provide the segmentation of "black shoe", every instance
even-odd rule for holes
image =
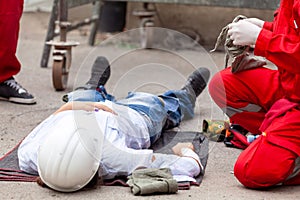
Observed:
[[[0,84],[0,99],[3,100],[9,101],[14,103],[27,104],[34,104],[36,103],[36,99],[30,94],[29,94],[27,90],[22,87],[19,83],[17,83],[13,77],[12,77],[7,80],[1,83]]]
[[[210,75],[210,71],[206,68],[201,67],[194,71],[188,78],[186,83],[182,89],[194,93],[196,97],[200,95],[201,93],[205,88],[208,82]],[[191,90],[192,88],[192,92]]]
[[[101,56],[98,56],[93,64],[91,71],[91,76],[88,82],[82,87],[77,88],[74,90],[81,89],[95,89],[99,87],[101,85],[105,85],[108,80],[110,76],[110,66],[108,61],[105,57]]]

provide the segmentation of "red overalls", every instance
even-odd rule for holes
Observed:
[[[19,25],[19,21],[21,17],[23,9],[23,0],[0,0],[0,83],[6,80],[12,76],[17,74],[20,70],[20,64],[15,55],[18,41]]]
[[[265,68],[258,68],[232,74],[228,68],[215,75],[212,79],[209,86],[209,91],[212,97],[221,109],[223,109],[230,118],[231,122],[239,124],[251,132],[258,134],[264,133],[246,148],[241,154],[237,160],[234,169],[234,174],[241,183],[247,187],[252,188],[262,188],[280,184],[300,184],[300,85],[300,0],[282,0],[280,7],[275,13],[275,17],[274,22],[266,22],[257,39],[254,52],[256,55],[263,56],[275,64],[279,70],[273,70]]]

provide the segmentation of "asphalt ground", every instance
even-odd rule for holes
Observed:
[[[140,30],[131,30],[126,33],[112,37],[104,42],[100,42],[99,38],[96,46],[92,47],[87,44],[89,26],[69,33],[67,38],[82,43],[73,49],[72,58],[72,66],[70,71],[67,90],[58,92],[52,87],[52,72],[51,59],[48,68],[40,68],[40,61],[49,17],[49,13],[24,13],[21,23],[20,38],[17,55],[23,66],[21,72],[16,76],[17,80],[37,98],[37,104],[29,106],[0,101],[0,152],[1,156],[10,150],[38,124],[62,105],[61,97],[67,92],[71,91],[77,86],[88,80],[91,64],[96,57],[100,55],[107,57],[111,63],[112,75],[106,86],[107,90],[119,98],[125,97],[128,91],[145,91],[158,94],[167,89],[179,89],[184,83],[187,76],[196,68],[202,66],[208,67],[213,74],[223,67],[224,52],[218,52],[211,54],[206,49],[185,40],[183,36],[171,30],[163,30],[158,41],[154,42],[155,48],[151,50],[140,49],[136,40]],[[232,172],[235,161],[241,151],[237,149],[228,148],[222,143],[210,142],[208,163],[202,184],[198,187],[194,186],[189,190],[180,191],[173,195],[154,195],[142,197],[133,195],[127,187],[115,186],[99,186],[97,189],[66,194],[39,187],[36,183],[12,182],[0,182],[0,199],[129,199],[207,199],[257,199],[279,199],[300,199],[300,191],[298,186],[280,187],[264,190],[251,190],[244,187],[237,181]],[[178,130],[187,131],[202,131],[202,119],[218,119],[222,120],[227,119],[211,100],[206,89],[197,100],[194,119],[182,123]],[[164,36],[168,39],[161,40]]]

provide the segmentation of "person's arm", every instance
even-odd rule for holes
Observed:
[[[203,170],[203,167],[200,160],[198,155],[195,153],[193,144],[191,143],[177,143],[172,149],[172,150],[176,156],[177,155],[181,157],[186,157],[194,159],[197,163],[201,170]]]
[[[295,34],[277,34],[273,32],[266,29],[260,27],[248,21],[244,20],[240,20],[239,22],[230,24],[229,27],[228,34],[233,41],[233,45],[255,45],[254,54],[260,56],[264,57],[276,65],[280,69],[285,69],[291,73],[300,74],[300,67],[294,67],[296,66],[300,66],[300,45],[299,36]]]
[[[254,24],[255,24],[260,27],[267,30],[272,32],[273,31],[273,27],[274,21],[278,20],[277,19],[277,16],[279,12],[279,9],[277,9],[274,13],[274,20],[272,21],[264,21],[260,19],[256,18],[249,18],[244,20],[246,20]]]
[[[294,67],[296,66],[300,66],[300,47],[299,36],[293,35],[278,34],[274,34],[270,31],[263,29],[260,33],[256,41],[254,53],[256,55],[264,57],[273,63],[279,68],[284,69],[292,73],[299,74],[300,72],[300,67]]]
[[[269,31],[273,31],[273,22],[271,22],[265,21],[262,28],[268,30]]]
[[[264,22],[255,18],[248,18],[250,19],[240,20],[239,22],[230,24],[228,33],[231,37],[235,45],[255,45],[254,53],[255,55],[264,57],[276,65],[279,69],[283,69],[288,71],[291,73],[300,74],[300,67],[294,67],[296,66],[300,66],[300,37],[296,34],[277,34],[273,30],[273,22]],[[278,20],[277,18],[278,10],[274,13],[274,21]],[[295,25],[295,30],[300,28]],[[286,28],[292,28],[291,26]]]
[[[113,178],[118,175],[130,175],[135,169],[140,168],[147,168],[151,165],[153,157],[153,150],[147,149],[132,149],[125,146],[122,141],[117,135],[112,144],[109,140],[104,141],[103,151],[101,161],[105,169],[105,174],[101,174],[105,179],[109,179]],[[109,134],[114,136],[114,133]]]
[[[261,28],[271,31],[273,30],[273,22],[264,21],[260,19],[256,18],[246,18],[248,19],[243,19],[245,20],[252,23],[253,24],[254,24]]]
[[[234,45],[248,46],[252,46],[255,45],[257,38],[262,29],[263,28],[256,25],[246,20],[241,20],[237,22],[234,22],[228,25],[228,35],[233,42]]]
[[[106,106],[101,103],[97,102],[86,102],[72,101],[67,103],[62,106],[56,111],[52,114],[54,115],[63,111],[70,110],[77,110],[94,111],[101,110],[115,114],[116,114],[112,109]]]
[[[182,176],[184,180],[189,181],[195,181],[194,177],[198,176],[200,172],[204,169],[200,161],[199,156],[193,151],[194,147],[192,143],[179,143],[172,148],[172,149],[175,155],[171,154],[168,154],[154,153],[154,159],[152,162],[150,167],[155,168],[170,168],[172,173],[172,174],[176,180],[182,180]],[[181,177],[180,179],[177,178]]]

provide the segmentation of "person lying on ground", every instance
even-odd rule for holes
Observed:
[[[193,118],[196,98],[206,87],[210,74],[209,70],[205,68],[200,68],[194,71],[188,78],[185,85],[179,90],[170,90],[161,95],[156,95],[140,92],[130,92],[125,99],[117,100],[111,95],[107,94],[104,86],[110,75],[109,63],[105,57],[98,57],[92,68],[91,77],[87,84],[64,97],[68,102],[37,126],[21,143],[18,150],[19,165],[21,170],[31,174],[38,174],[42,183],[55,190],[65,192],[76,191],[86,186],[94,178],[111,179],[117,176],[129,176],[136,168],[170,168],[175,179],[191,181],[203,170],[199,157],[194,151],[192,143],[180,143],[173,148],[175,155],[171,155],[154,153],[149,147],[161,136],[162,131],[178,126],[182,120]]]

